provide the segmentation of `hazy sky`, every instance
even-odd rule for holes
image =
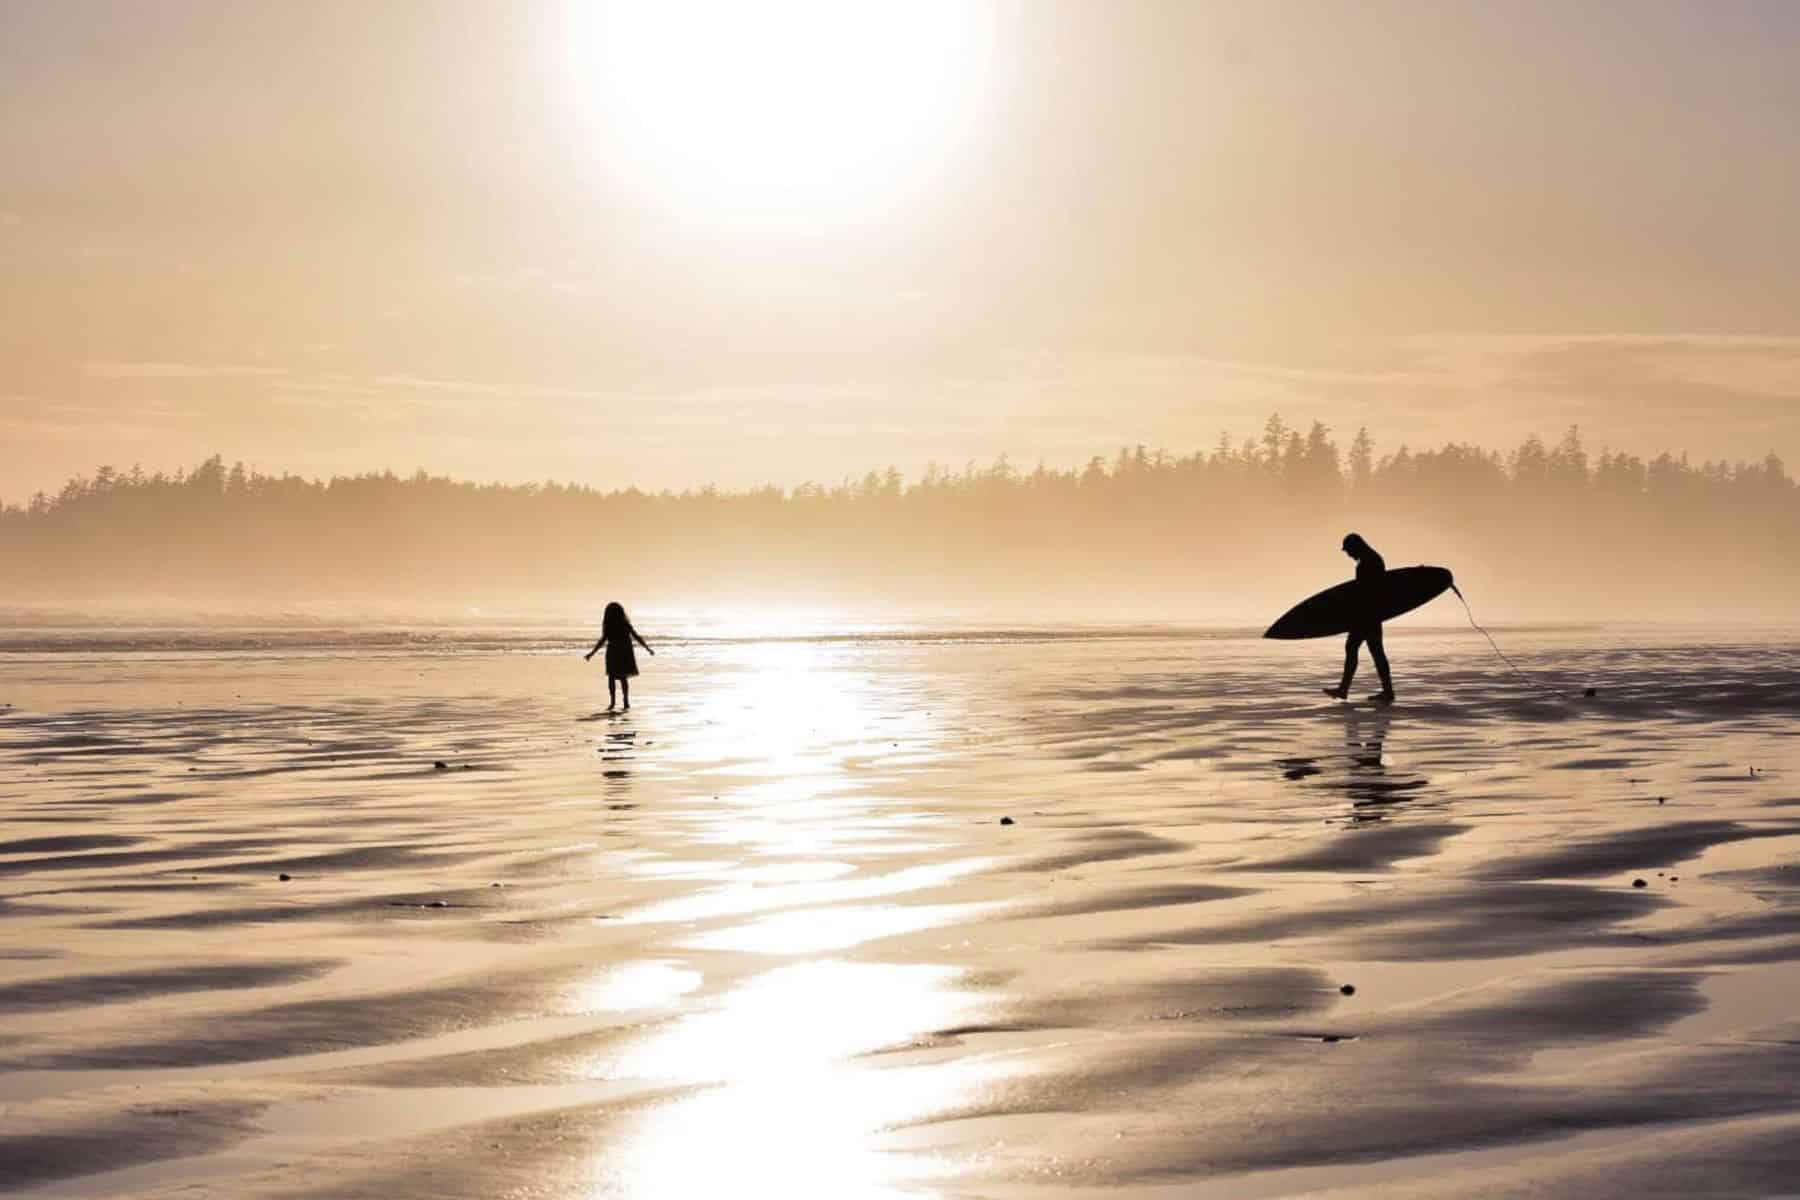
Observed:
[[[101,463],[174,468],[213,453],[311,474],[394,466],[497,479],[556,478],[645,487],[783,482],[1010,454],[1062,464],[1137,441],[1181,451],[1257,430],[1267,412],[1374,429],[1384,447],[1466,438],[1495,444],[1581,422],[1594,444],[1736,457],[1800,451],[1800,5],[1770,3],[1130,3],[666,4],[614,12],[574,5],[0,0],[0,496],[11,501]]]

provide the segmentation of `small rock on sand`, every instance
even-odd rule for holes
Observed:
[[[1340,986],[1339,990],[1342,995],[1349,996],[1355,994],[1356,989],[1354,985],[1346,983]]]
[[[435,770],[447,770],[448,766],[447,763],[441,760],[436,760],[433,765]]]
[[[1635,888],[1643,888],[1647,886],[1647,881],[1642,878],[1637,878],[1633,880],[1632,886]]]
[[[1015,824],[1014,819],[1009,816],[1001,816],[999,823],[1004,826],[1009,826]]]
[[[448,902],[441,900],[435,900],[429,903],[429,907],[438,908],[448,908]]]
[[[1597,688],[1589,686],[1584,690],[1584,697],[1589,698],[1595,698],[1597,695]]]
[[[291,881],[291,875],[287,873],[281,873],[278,877],[279,881],[284,882]]]

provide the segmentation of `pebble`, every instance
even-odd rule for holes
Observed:
[[[447,763],[441,760],[434,761],[434,769],[439,770],[447,770],[448,768]]]
[[[1597,688],[1589,686],[1584,690],[1584,697],[1589,698],[1595,698],[1597,695]]]
[[[1004,826],[1009,826],[1015,824],[1014,819],[1009,816],[1004,816],[1000,818],[999,823]]]
[[[1647,881],[1641,877],[1633,880],[1632,886],[1635,888],[1643,888],[1647,886]]]
[[[1347,996],[1355,994],[1356,989],[1354,985],[1346,983],[1340,986],[1339,990],[1341,994]]]
[[[435,908],[447,908],[448,906],[447,902],[442,900],[435,900],[430,902],[429,906]]]
[[[281,873],[278,877],[280,882],[286,882],[291,881],[291,875],[287,873]]]

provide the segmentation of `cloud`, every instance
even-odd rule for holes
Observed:
[[[166,361],[88,361],[81,365],[82,375],[99,379],[194,379],[236,377],[271,377],[287,374],[284,368],[238,364],[203,364]]]
[[[1643,454],[1684,449],[1709,457],[1757,457],[1770,448],[1800,450],[1800,337],[1619,333],[1615,334],[1427,335],[1347,341],[1268,361],[1199,355],[1080,352],[1021,354],[955,381],[969,411],[1014,414],[1031,429],[1015,439],[1016,453],[1141,441],[1179,451],[1205,445],[1223,428],[1236,439],[1256,434],[1271,411],[1279,411],[1293,425],[1321,419],[1341,435],[1366,425],[1384,447],[1470,442],[1503,449],[1534,433],[1551,436],[1579,424],[1594,442]]]
[[[1551,433],[1577,423],[1594,439],[1640,452],[1689,449],[1708,456],[1738,458],[1800,443],[1800,338],[1689,333],[1619,333],[1568,335],[1443,335],[1395,339],[1394,350],[1439,378],[1435,387],[1413,395],[1479,428]],[[1479,440],[1506,440],[1485,431]]]
[[[1639,403],[1665,403],[1684,410],[1722,403],[1748,407],[1787,406],[1800,399],[1800,340],[1768,339],[1577,340],[1548,345],[1517,356],[1511,382],[1519,386],[1586,391],[1632,398]]]
[[[406,374],[387,374],[358,379],[335,378],[355,386],[369,386],[466,395],[511,398],[573,399],[603,399],[620,393],[587,389],[581,389],[525,383],[502,383],[422,377]]]

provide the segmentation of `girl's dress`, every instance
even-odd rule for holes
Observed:
[[[618,636],[609,636],[605,659],[606,671],[609,678],[632,678],[639,674],[634,651],[631,631]]]

